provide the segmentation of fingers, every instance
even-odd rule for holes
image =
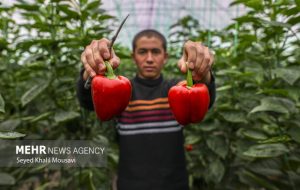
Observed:
[[[184,60],[183,56],[178,62],[178,65],[177,63],[178,67],[182,73],[186,73],[187,71],[187,64],[186,66],[187,62]]]
[[[111,56],[109,51],[110,41],[108,39],[104,38],[98,41],[98,47],[100,52],[101,58],[102,56],[104,60],[108,60]]]
[[[193,80],[201,80],[209,71],[210,70],[214,60],[213,54],[210,52],[209,48],[203,45],[199,42],[197,42],[187,41],[184,45],[184,49],[182,58],[178,61],[178,66],[181,71],[181,72],[185,73],[187,68],[185,66],[185,62],[189,63],[188,64],[188,68],[192,71]]]
[[[184,49],[184,55],[185,59],[188,64],[188,68],[192,70],[195,69],[195,64],[197,60],[197,56],[198,50],[197,52],[197,47],[194,42],[190,41],[189,40],[186,44],[185,42]]]
[[[198,51],[198,55],[200,55],[195,66],[194,76],[198,79],[194,79],[197,80],[201,80],[203,76],[205,76],[210,69],[211,67],[210,63],[211,63],[212,58],[209,52],[209,50],[206,46],[200,45],[199,46]]]
[[[113,49],[112,50],[112,57],[109,61],[113,68],[114,69],[115,69],[120,65],[120,61],[119,57],[117,57]]]
[[[91,57],[90,61],[92,62],[90,62],[92,65],[94,61],[95,66],[93,67],[96,72],[99,73],[103,72],[104,68],[103,56],[100,53],[100,49],[101,45],[99,45],[100,43],[99,41],[93,40],[90,46],[90,49],[92,49],[92,57],[89,53],[90,58]],[[90,52],[88,48],[87,47],[87,51]]]
[[[86,58],[85,52],[84,51],[81,55],[81,61],[84,66],[85,70],[88,74],[89,76],[94,77],[96,74],[95,70],[91,67],[91,64],[89,64]]]
[[[113,49],[112,48],[111,55],[109,49],[110,41],[104,38],[100,40],[93,40],[90,45],[87,46],[84,51],[81,55],[81,61],[86,71],[89,76],[93,77],[97,74],[104,74],[104,73],[106,69],[104,62],[106,60],[108,60],[114,69],[118,67],[120,63],[120,60],[116,55]]]

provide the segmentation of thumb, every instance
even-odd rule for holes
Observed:
[[[187,65],[185,59],[184,61],[184,57],[182,57],[178,62],[177,67],[178,65],[179,70],[183,73],[186,73],[187,71]]]
[[[112,49],[111,53],[112,55],[111,59],[109,61],[113,68],[114,69],[116,69],[120,64],[120,59],[115,53],[113,49]]]

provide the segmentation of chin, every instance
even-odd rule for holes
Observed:
[[[159,77],[160,75],[160,73],[154,72],[144,72],[140,73],[140,75],[142,78],[149,79],[155,79]]]
[[[145,75],[143,76],[147,79],[155,79],[159,77],[159,75],[158,75],[152,74],[154,75]]]

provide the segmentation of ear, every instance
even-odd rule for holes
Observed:
[[[135,65],[136,63],[135,57],[133,52],[132,51],[131,56],[132,60]]]

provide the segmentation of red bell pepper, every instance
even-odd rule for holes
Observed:
[[[131,84],[129,80],[125,77],[121,76],[117,76],[115,75],[111,66],[108,62],[104,61],[107,69],[106,76],[97,75],[93,78],[91,87],[92,93],[92,97],[95,111],[97,116],[101,121],[105,121],[109,120],[118,115],[123,111],[124,111],[128,104],[131,97]]]
[[[185,145],[186,152],[187,151],[192,151],[194,149],[192,144],[189,144]]]
[[[187,75],[187,81],[181,82],[176,85],[169,90],[168,97],[170,107],[173,113],[176,120],[182,125],[186,125],[192,123],[197,123],[202,121],[207,111],[209,106],[210,100],[209,92],[207,86],[204,84],[193,84],[191,72],[188,68]]]

